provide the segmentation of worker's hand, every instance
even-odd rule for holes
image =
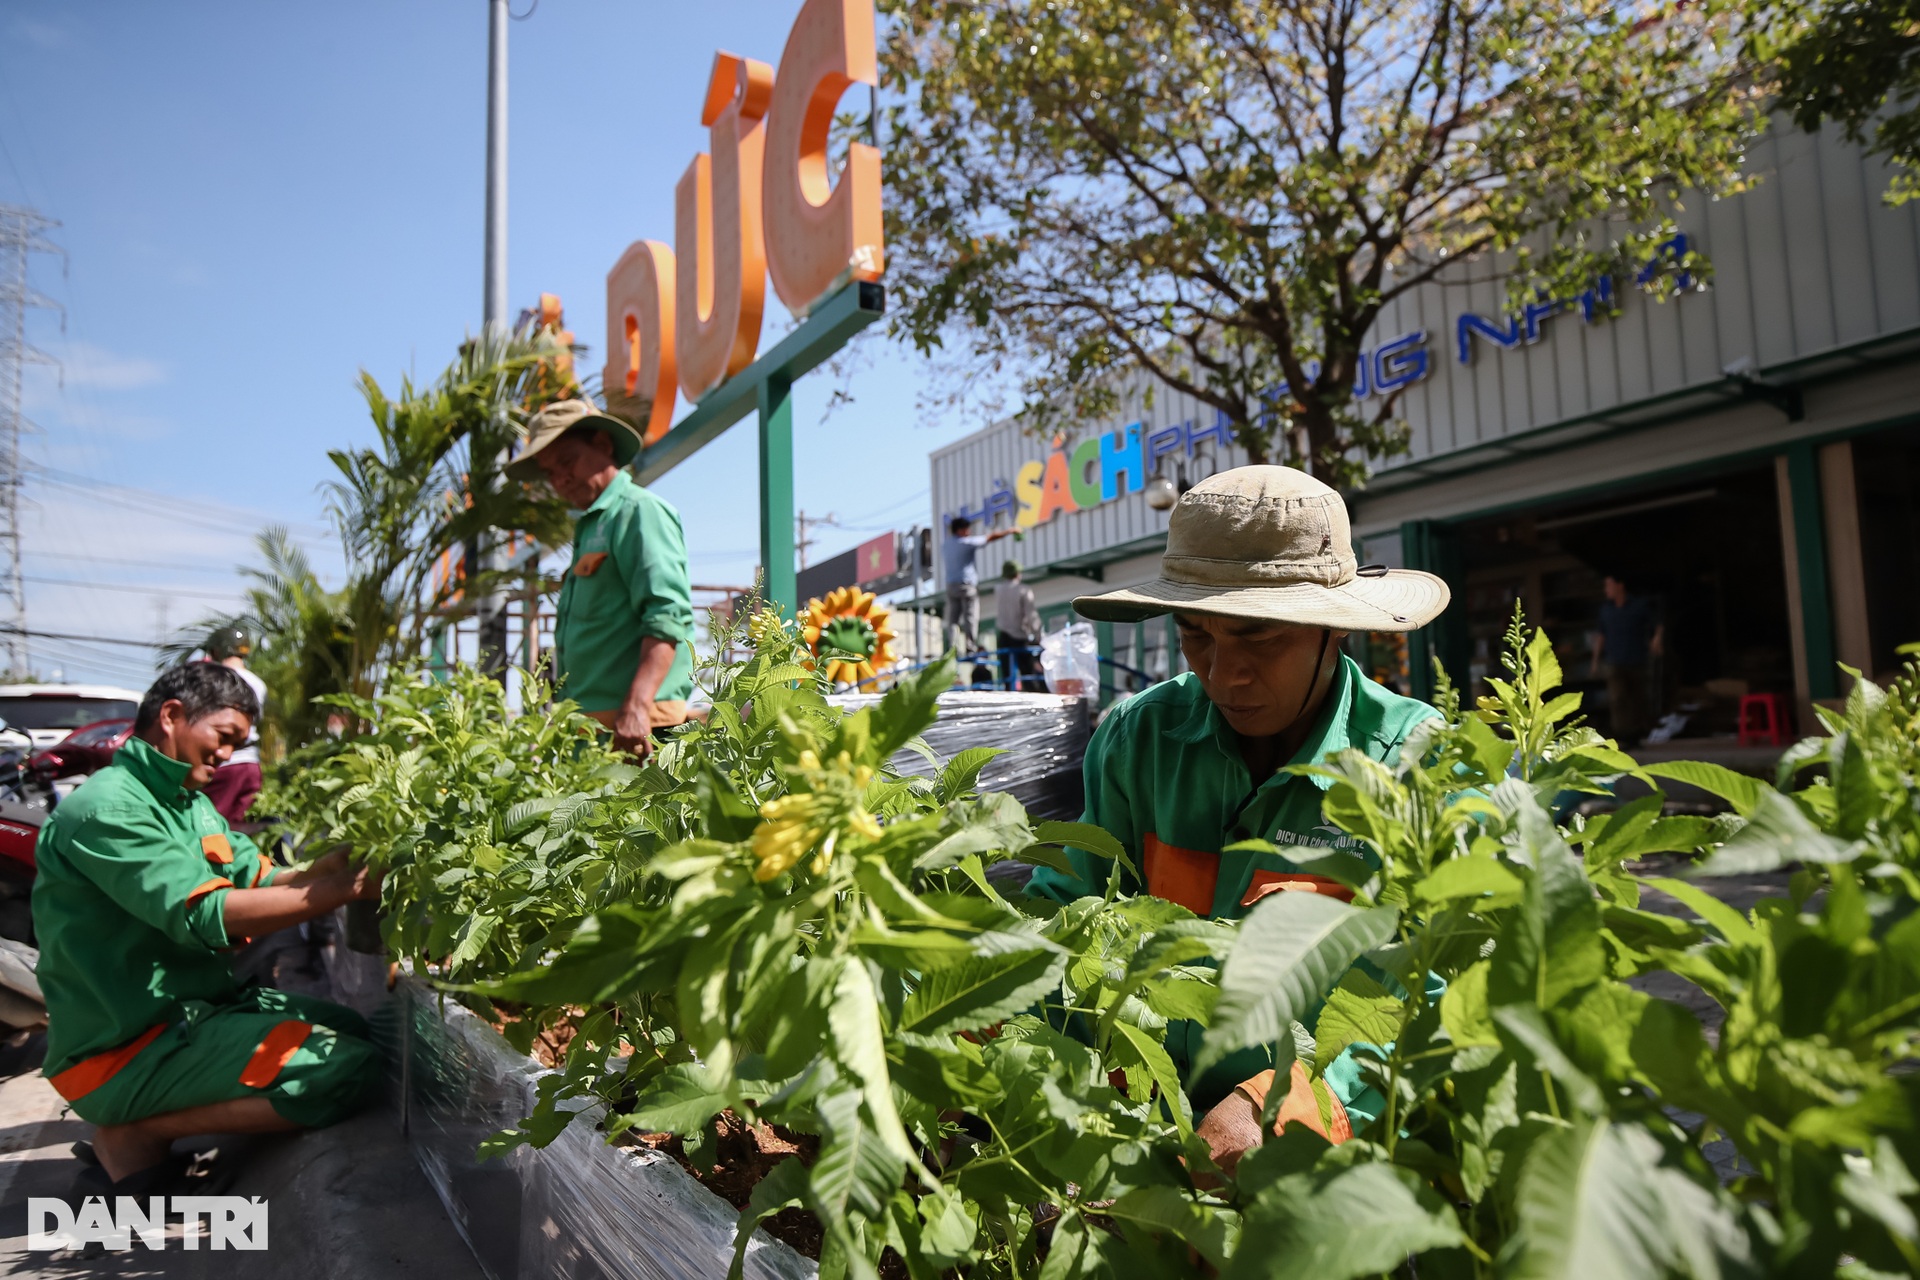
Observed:
[[[296,879],[290,878],[286,883],[296,883],[302,880],[309,880],[338,875],[350,869],[350,851],[348,846],[341,845],[335,847],[312,862]]]
[[[343,877],[348,883],[348,901],[363,900],[378,901],[381,895],[383,871],[363,864],[347,871]]]
[[[1261,1144],[1263,1139],[1257,1108],[1246,1094],[1237,1089],[1207,1113],[1196,1128],[1196,1133],[1208,1143],[1211,1158],[1225,1173],[1232,1174],[1243,1155]]]
[[[612,728],[614,750],[628,754],[640,761],[646,760],[653,751],[652,727],[654,712],[654,702],[630,699],[617,713]]]
[[[343,846],[332,850],[314,863],[304,878],[324,884],[330,897],[342,902],[379,899],[383,875],[381,871],[364,864],[355,865],[351,863],[348,849]]]

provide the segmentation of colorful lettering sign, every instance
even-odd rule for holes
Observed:
[[[837,182],[829,183],[827,145],[834,108],[848,86],[877,84],[874,15],[870,0],[806,0],[791,30],[778,68],[722,51],[715,58],[700,118],[710,129],[708,152],[695,156],[676,186],[675,246],[636,240],[608,274],[608,361],[602,378],[610,409],[641,425],[649,444],[668,431],[677,392],[696,401],[753,362],[760,336],[767,280],[793,314],[803,315],[823,297],[853,280],[879,280],[884,266],[879,152],[854,142]]]
[[[1200,428],[1188,421],[1151,432],[1136,422],[1118,431],[1086,437],[1071,445],[1057,435],[1046,457],[1024,463],[1010,483],[999,479],[978,504],[941,514],[943,523],[956,515],[989,525],[1004,517],[1021,529],[1044,524],[1060,514],[1085,510],[1142,490],[1148,477],[1158,473],[1160,459],[1175,452],[1191,458],[1197,445],[1212,438],[1225,448],[1233,442],[1225,414],[1217,414],[1214,424]],[[1457,362],[1470,365],[1476,337],[1506,351],[1539,342],[1545,321],[1578,308],[1586,324],[1613,314],[1613,280],[1606,276],[1575,297],[1531,303],[1520,314],[1494,317],[1462,312],[1455,324]],[[1359,353],[1353,397],[1359,399],[1390,394],[1430,376],[1432,367],[1426,330],[1413,330]],[[1683,232],[1664,242],[1634,282],[1643,288],[1651,286],[1663,265],[1685,260],[1689,239]],[[1261,397],[1275,404],[1288,390],[1283,382]],[[1674,281],[1682,291],[1692,287],[1692,278],[1682,270]],[[1308,379],[1319,377],[1320,362],[1307,361]]]

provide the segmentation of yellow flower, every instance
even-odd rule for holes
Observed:
[[[748,620],[748,640],[756,651],[772,648],[790,648],[792,641],[786,623],[778,610],[768,607],[757,612]]]
[[[821,797],[808,794],[796,794],[773,800],[762,806],[761,813],[765,820],[752,836],[752,848],[758,864],[753,874],[757,882],[769,881],[791,869],[819,839],[820,832],[815,823]]]

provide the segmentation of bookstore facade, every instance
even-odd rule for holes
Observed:
[[[1358,396],[1400,395],[1397,412],[1412,428],[1411,452],[1378,465],[1367,487],[1348,496],[1361,560],[1440,572],[1455,591],[1443,620],[1406,641],[1356,636],[1349,644],[1376,678],[1423,694],[1432,653],[1458,678],[1487,674],[1515,599],[1553,635],[1569,677],[1604,723],[1604,681],[1588,673],[1605,576],[1654,601],[1665,640],[1650,672],[1658,708],[1678,736],[1726,734],[1746,692],[1780,693],[1802,732],[1810,730],[1810,702],[1845,693],[1836,663],[1879,675],[1898,665],[1897,647],[1920,636],[1920,206],[1885,206],[1886,170],[1836,137],[1778,129],[1754,148],[1751,165],[1761,182],[1738,198],[1693,202],[1678,216],[1683,248],[1699,249],[1712,264],[1712,282],[1659,303],[1629,283],[1617,297],[1554,300],[1508,316],[1498,280],[1432,284],[1394,303],[1376,325]],[[1188,484],[1245,460],[1207,409],[1139,379],[1123,395],[1123,412],[1060,440],[1038,440],[1005,421],[933,453],[930,473],[936,529],[958,514],[1023,531],[1013,544],[1051,629],[1066,620],[1072,595],[1153,576],[1168,517],[1146,503],[1149,478]],[[1180,669],[1170,621],[1099,628],[1116,695]]]

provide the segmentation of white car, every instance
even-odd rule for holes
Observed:
[[[0,685],[0,720],[4,722],[8,737],[15,733],[24,734],[35,752],[55,745],[75,729],[103,720],[135,717],[143,693],[111,686],[51,684]]]

